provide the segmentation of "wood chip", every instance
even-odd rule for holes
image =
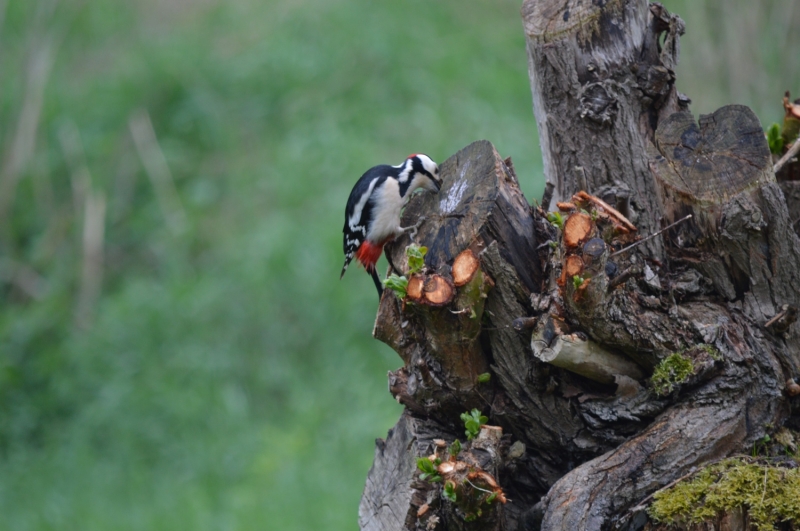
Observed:
[[[591,234],[593,225],[590,216],[582,213],[573,213],[568,218],[564,226],[564,243],[566,247],[571,249],[576,247]]]

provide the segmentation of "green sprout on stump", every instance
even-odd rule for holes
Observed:
[[[651,384],[658,395],[665,396],[671,393],[676,386],[684,382],[693,374],[694,366],[691,360],[680,353],[676,352],[661,361],[655,369],[651,378]]]
[[[780,126],[776,123],[773,123],[768,129],[766,134],[770,151],[774,154],[781,155],[783,151],[784,145],[784,140],[781,134]]]
[[[462,446],[459,440],[457,439],[448,447],[448,452],[451,457],[456,458],[461,451],[462,450]]]
[[[547,220],[552,224],[563,230],[564,226],[564,221],[563,217],[560,212],[556,211],[548,212],[546,215]]]
[[[424,258],[428,251],[428,248],[424,246],[419,246],[415,244],[411,244],[406,249],[406,254],[408,261],[409,275],[417,273],[425,267]]]
[[[424,268],[424,258],[428,250],[426,246],[419,246],[415,244],[411,244],[406,249],[406,254],[408,258],[409,276],[417,273]],[[395,292],[399,299],[404,299],[407,295],[408,280],[406,276],[400,276],[392,274],[382,282],[385,287]]]
[[[456,486],[455,482],[450,480],[445,483],[443,491],[443,495],[449,500],[454,503],[458,502],[457,501]]]
[[[482,415],[480,410],[474,409],[467,413],[463,413],[459,416],[464,423],[466,429],[465,433],[470,441],[473,439],[479,434],[481,425],[485,424],[488,420],[488,417]]]
[[[432,483],[438,482],[442,480],[442,478],[435,468],[438,463],[432,461],[427,457],[421,457],[417,459],[417,468],[422,472],[420,475],[420,479],[424,481],[426,480]]]
[[[399,276],[395,274],[391,274],[390,276],[383,281],[384,286],[389,289],[395,292],[397,296],[401,299],[406,297],[407,293],[408,279],[404,276]]]

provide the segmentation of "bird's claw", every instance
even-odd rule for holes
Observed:
[[[404,231],[407,231],[411,240],[415,240],[417,233],[419,228],[426,218],[425,216],[420,216],[416,224],[406,228]]]

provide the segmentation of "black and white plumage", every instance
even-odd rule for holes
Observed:
[[[364,173],[356,183],[348,199],[345,214],[343,245],[345,259],[340,278],[343,277],[354,255],[371,275],[380,296],[383,289],[382,284],[375,270],[375,265],[380,257],[385,244],[412,228],[400,228],[401,212],[413,192],[420,188],[431,191],[438,191],[440,187],[438,165],[425,154],[412,154],[401,164],[396,166],[384,165],[375,166]]]

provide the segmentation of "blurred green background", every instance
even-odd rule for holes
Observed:
[[[526,196],[539,197],[543,183],[518,0],[434,1],[290,0],[0,0],[0,529],[161,530],[356,530],[358,503],[375,444],[401,412],[386,390],[386,371],[400,366],[400,358],[370,336],[377,302],[370,278],[354,267],[340,283],[342,210],[354,181],[372,164],[400,162],[409,152],[423,151],[439,162],[475,139],[489,138],[504,156],[513,156]],[[795,1],[684,1],[665,2],[688,21],[678,85],[694,100],[694,112],[710,112],[729,101],[751,105],[765,123],[780,120],[783,90],[800,93],[800,8]]]

